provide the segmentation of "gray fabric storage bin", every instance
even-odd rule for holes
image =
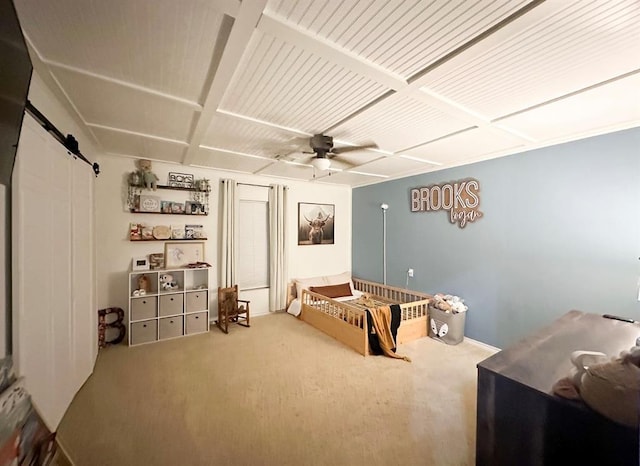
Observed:
[[[455,345],[463,341],[464,337],[464,331],[466,312],[456,313],[458,314],[449,313],[433,307],[429,307],[428,326],[428,335],[433,338],[441,341],[447,344]]]

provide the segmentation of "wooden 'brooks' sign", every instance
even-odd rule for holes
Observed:
[[[411,212],[429,212],[441,210],[449,210],[449,219],[452,224],[458,224],[459,228],[464,228],[468,222],[473,222],[482,217],[483,213],[478,210],[480,202],[479,193],[480,189],[479,182],[474,179],[468,179],[455,182],[426,187],[416,188],[411,189]]]

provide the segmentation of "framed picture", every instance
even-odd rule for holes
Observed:
[[[190,242],[169,242],[165,243],[165,250],[164,254],[165,262],[165,268],[169,269],[174,268],[182,268],[190,264],[204,261],[204,242],[188,241]]]
[[[187,224],[185,227],[185,239],[203,239],[205,238],[203,229],[203,225],[199,225]]]
[[[132,271],[136,271],[149,270],[150,268],[149,261],[147,257],[148,256],[143,256],[139,257],[136,257],[132,258]]]
[[[172,214],[181,214],[185,213],[184,211],[185,207],[184,204],[183,204],[179,202],[172,202],[171,211]]]
[[[173,172],[169,172],[168,177],[168,186],[173,187],[190,188],[194,187],[194,174],[186,174]]]
[[[139,197],[139,211],[144,212],[161,212],[161,199],[157,196],[149,195],[145,195],[141,194]]]
[[[141,239],[144,240],[150,240],[154,239],[153,236],[153,227],[145,225],[141,225]]]
[[[195,201],[186,201],[185,204],[185,212],[186,214],[197,215],[202,215],[206,213],[205,207],[202,203]]]
[[[323,204],[298,203],[298,245],[334,244],[334,213],[335,205]]]
[[[185,227],[182,225],[171,225],[171,239],[184,239],[185,237]]]
[[[172,213],[172,202],[170,201],[161,200],[161,212],[164,213],[168,213],[168,214]]]

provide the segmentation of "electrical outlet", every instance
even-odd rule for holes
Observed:
[[[409,268],[407,272],[408,276],[412,278],[414,275],[414,269],[410,268]]]

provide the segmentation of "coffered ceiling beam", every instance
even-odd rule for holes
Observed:
[[[395,90],[401,89],[407,85],[407,81],[403,77],[364,58],[318,36],[312,35],[307,31],[264,13],[256,28],[262,32],[276,37],[284,41],[314,54],[354,72],[367,77],[383,85]]]
[[[216,0],[215,2],[211,2],[216,10],[217,10],[221,13],[232,17],[236,17],[240,8],[242,2],[239,0]]]
[[[492,125],[490,119],[430,90],[426,86],[428,81],[431,77],[429,73],[458,56],[468,51],[473,46],[473,53],[496,46],[497,38],[509,33],[505,28],[528,13],[533,12],[530,16],[538,19],[548,15],[547,9],[552,7],[540,8],[546,0],[532,0],[531,2],[474,38],[458,47],[408,78],[405,86],[394,88],[371,103],[359,109],[354,113],[344,118],[325,130],[329,132],[361,113],[383,101],[388,102],[404,97],[408,97],[423,101],[424,103],[445,113],[475,126],[488,128],[500,134],[508,133],[525,141],[533,141],[530,137],[502,126]],[[528,17],[526,21],[531,21]]]
[[[88,126],[84,117],[69,96],[57,78],[53,73],[50,66],[46,63],[43,57],[25,32],[23,31],[34,71],[40,76],[70,114],[74,120],[95,146],[98,150],[104,150],[100,141],[90,127]]]
[[[248,122],[256,125],[265,127],[265,128],[281,130],[281,131],[289,133],[293,136],[300,137],[311,137],[312,134],[293,128],[288,127],[280,125],[263,120],[251,117],[233,112],[225,110],[219,109],[217,114],[227,117],[245,122]]]
[[[124,87],[158,97],[176,102],[187,106],[196,111],[200,111],[203,107],[196,102],[150,88],[100,74],[60,63],[44,59],[43,62],[55,69],[62,69],[77,74],[94,78],[106,82]],[[55,75],[55,70],[53,72]]]
[[[155,135],[128,130],[104,125],[95,123],[86,122],[85,124],[91,128],[95,128],[118,133],[141,137],[146,139],[150,139],[163,142],[166,142],[183,146],[188,146],[188,144],[184,141],[179,140]]]
[[[219,105],[248,44],[268,0],[242,1],[214,77],[205,98],[203,107],[190,140],[190,144],[183,159],[183,164],[188,165],[193,162],[209,126]]]

